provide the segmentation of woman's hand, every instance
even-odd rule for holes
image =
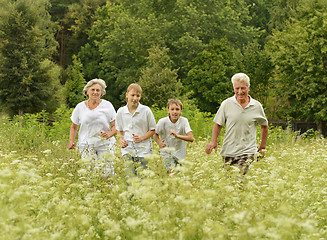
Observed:
[[[75,145],[74,146],[74,142],[69,142],[68,146],[66,147],[69,149],[74,149]]]

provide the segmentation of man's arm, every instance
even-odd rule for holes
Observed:
[[[217,140],[219,135],[222,128],[222,126],[216,123],[215,122],[213,129],[211,142],[208,144],[205,150],[206,153],[209,154],[211,153],[214,148],[216,153],[217,151]]]
[[[262,150],[266,148],[266,146],[268,135],[268,126],[262,125],[261,126],[261,143],[259,147],[258,152],[260,152],[262,155],[263,157],[265,154],[266,153]]]

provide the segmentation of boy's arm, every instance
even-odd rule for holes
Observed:
[[[127,147],[128,145],[128,141],[127,141],[123,138],[124,134],[124,132],[122,131],[117,131],[117,135],[119,139],[120,147],[123,148]]]
[[[133,139],[135,143],[138,143],[146,140],[151,137],[155,134],[155,129],[151,130],[150,130],[144,134],[144,135],[140,137],[137,135],[133,134]]]
[[[166,147],[166,143],[165,145],[164,140],[161,141],[159,136],[156,132],[153,136],[154,140],[156,141],[159,146],[159,148],[163,148]]]
[[[185,141],[193,142],[194,140],[193,134],[192,131],[188,132],[187,135],[178,135],[175,130],[170,130],[170,134],[177,138],[178,138]]]

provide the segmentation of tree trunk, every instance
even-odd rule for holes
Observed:
[[[323,123],[324,122],[320,121],[317,127],[319,137],[320,136],[322,136],[323,130]]]

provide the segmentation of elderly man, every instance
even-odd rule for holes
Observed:
[[[223,101],[214,118],[214,124],[211,142],[208,145],[205,150],[207,154],[211,153],[214,148],[217,153],[217,139],[224,124],[225,126],[225,134],[222,147],[220,154],[223,158],[224,163],[231,165],[237,164],[243,175],[246,174],[250,165],[254,160],[257,151],[264,155],[268,134],[268,122],[261,104],[249,96],[250,86],[250,79],[245,73],[236,73],[231,79],[234,89],[235,95]],[[257,125],[261,125],[261,143],[258,149],[257,147],[256,136]]]

